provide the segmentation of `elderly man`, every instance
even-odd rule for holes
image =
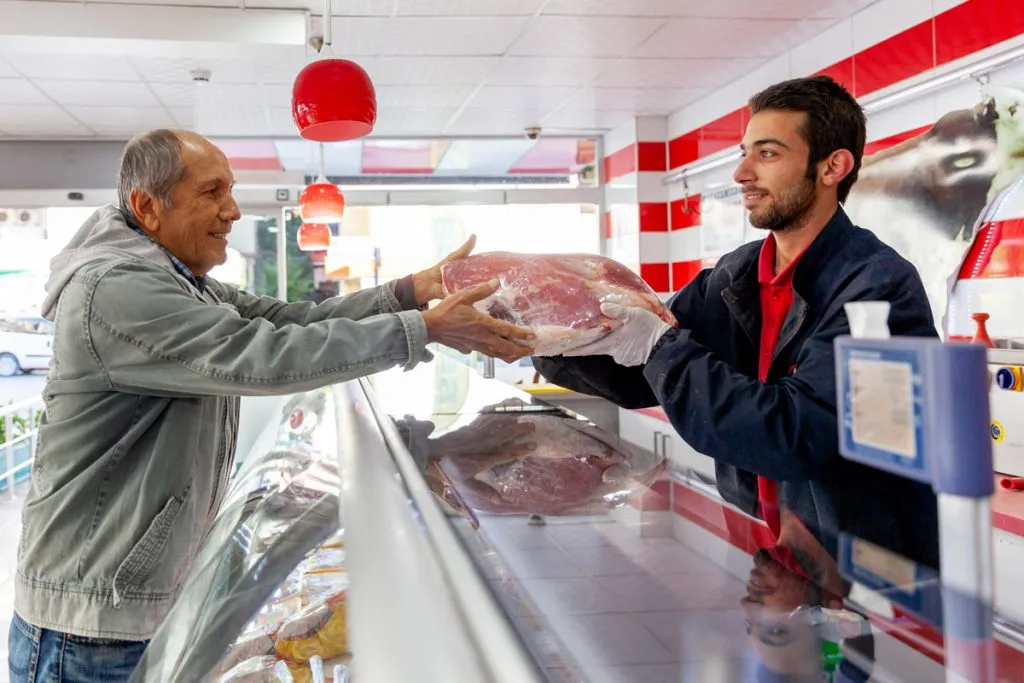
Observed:
[[[440,265],[397,282],[321,303],[291,303],[252,295],[211,279],[206,273],[226,259],[227,237],[240,211],[232,196],[233,177],[226,155],[204,138],[187,132],[156,130],[132,139],[124,152],[118,185],[119,206],[99,208],[53,262],[43,314],[56,323],[53,360],[45,392],[46,418],[40,429],[32,487],[25,505],[16,586],[16,613],[10,634],[11,681],[127,681],[149,640],[165,616],[224,493],[234,457],[240,395],[284,394],[314,389],[400,365],[409,368],[430,357],[425,347],[431,341],[514,360],[529,353],[530,332],[482,315],[471,304],[494,291],[496,282],[452,297],[425,311],[426,302],[442,297]],[[472,240],[449,258],[462,258],[472,250]]]

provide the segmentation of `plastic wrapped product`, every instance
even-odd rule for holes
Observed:
[[[274,654],[274,640],[275,630],[271,627],[263,627],[242,635],[235,643],[231,645],[220,665],[221,670],[229,671],[241,663],[251,659],[263,656],[270,656]]]
[[[472,286],[496,279],[501,283],[498,292],[477,304],[478,308],[497,318],[533,329],[537,337],[533,349],[536,356],[554,356],[600,339],[611,331],[613,321],[601,313],[600,307],[605,302],[650,310],[671,325],[678,325],[673,316],[651,288],[635,273],[616,261],[601,256],[582,254],[554,255],[536,255],[505,252],[488,252],[446,264],[442,269],[443,286],[448,295]]]
[[[328,597],[325,601],[312,605],[285,622],[278,631],[275,650],[279,657],[295,662],[306,663],[312,656],[317,655],[324,661],[348,652],[348,641],[346,619],[346,590]]]
[[[496,514],[570,515],[603,513],[644,492],[665,471],[666,459],[634,448],[584,421],[553,414],[516,413],[507,401],[499,407],[504,411],[482,414],[465,426],[430,439],[427,479],[437,493],[456,509]]]
[[[242,662],[217,679],[217,683],[276,683],[275,667],[278,659],[272,655],[251,658]]]

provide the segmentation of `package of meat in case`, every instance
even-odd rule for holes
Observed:
[[[499,291],[475,305],[496,318],[533,329],[537,337],[533,344],[536,356],[555,356],[598,340],[611,331],[613,321],[601,313],[600,307],[604,302],[649,310],[673,326],[678,325],[671,313],[655,293],[638,275],[614,260],[595,255],[581,254],[562,254],[540,255],[505,252],[489,252],[454,261],[442,267],[442,282],[446,294],[452,294],[467,288],[496,279],[500,282]]]

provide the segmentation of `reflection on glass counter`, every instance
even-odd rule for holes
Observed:
[[[314,681],[314,670],[323,670],[327,681],[348,670],[349,658],[345,618],[348,582],[342,533],[339,529],[339,479],[336,458],[337,427],[331,390],[296,395],[283,405],[276,442],[270,451],[247,458],[238,472],[171,613],[154,638],[133,677],[133,681],[189,682],[215,680],[219,682]]]

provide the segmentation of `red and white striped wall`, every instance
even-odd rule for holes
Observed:
[[[667,166],[667,119],[663,117],[639,117],[607,133],[604,142],[605,254],[634,269],[658,294],[667,295],[673,291],[670,268],[669,209],[667,188],[662,182]]]
[[[765,87],[788,78],[827,73],[846,85],[856,97],[882,96],[1024,43],[1024,0],[881,0],[824,32],[667,118],[667,169],[671,172],[739,145],[749,118],[746,102],[750,96]],[[688,188],[675,182],[660,201],[669,203],[667,256],[657,258],[653,252],[641,259],[639,245],[629,254],[646,266],[652,281],[663,286],[665,269],[672,292],[684,286],[700,269],[700,230],[699,195],[711,185],[730,182],[733,167],[726,166],[688,178]],[[950,110],[973,107],[979,101],[977,84],[968,79],[934,93],[911,99],[868,116],[868,153],[876,152],[923,131]],[[653,144],[654,138],[630,137],[628,129],[640,129],[639,120],[605,137],[605,176],[638,185],[640,175],[653,172],[660,164],[647,163],[641,170],[642,160],[661,148],[649,144],[645,152],[640,140]],[[627,229],[639,231],[640,211],[627,209],[626,195],[617,195],[623,202],[608,206],[613,218],[605,224],[614,236],[616,218]],[[993,74],[992,82],[1024,88],[1024,67],[1017,66]],[[648,227],[658,223],[647,218]]]

